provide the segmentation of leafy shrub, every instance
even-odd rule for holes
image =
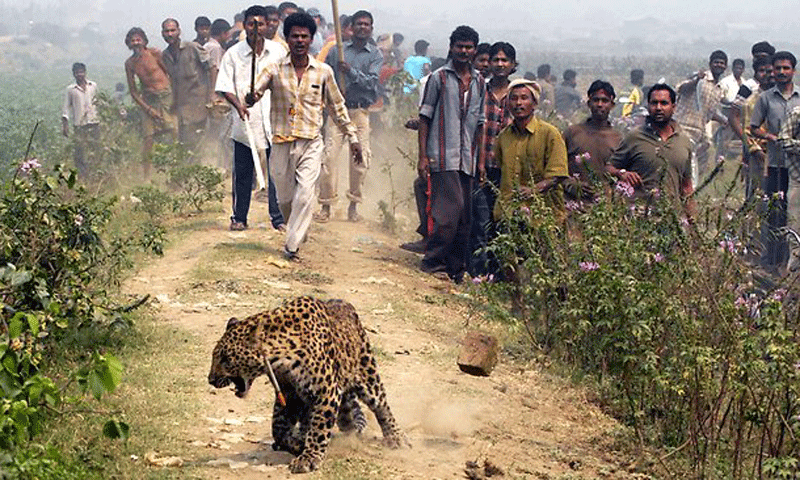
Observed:
[[[130,265],[129,255],[135,249],[160,250],[162,239],[160,233],[134,229],[119,236],[110,236],[108,230],[115,202],[89,195],[76,184],[75,173],[57,165],[48,175],[34,158],[22,163],[11,180],[2,185],[0,211],[0,298],[2,302],[0,352],[0,449],[11,452],[24,452],[32,438],[41,433],[48,418],[57,413],[68,413],[71,407],[82,404],[87,393],[99,400],[106,393],[114,391],[121,381],[122,366],[113,355],[95,350],[103,345],[88,341],[83,347],[89,349],[78,355],[81,365],[59,383],[44,373],[48,358],[61,348],[61,341],[80,337],[82,332],[107,328],[120,320],[120,310],[107,305],[105,288],[118,284],[120,273]],[[10,455],[7,463],[22,472],[19,455]],[[127,425],[111,420],[117,434],[127,432]],[[77,393],[70,390],[73,385],[77,387]]]
[[[167,175],[167,186],[176,193],[173,198],[173,211],[182,212],[190,207],[197,211],[202,211],[203,206],[210,202],[219,201],[224,198],[224,193],[219,189],[224,179],[223,174],[213,167],[194,164],[188,150],[180,144],[171,144],[167,145],[155,145],[153,152],[153,164],[157,170]]]
[[[702,209],[696,224],[690,224],[675,205],[657,192],[645,203],[632,205],[621,189],[591,205],[567,202],[572,215],[565,225],[557,223],[541,198],[512,200],[506,207],[507,219],[491,249],[503,264],[507,283],[481,283],[488,299],[501,309],[510,297],[515,316],[507,316],[524,326],[535,344],[574,369],[597,379],[605,403],[619,418],[635,428],[641,447],[654,444],[671,449],[666,458],[683,451],[691,466],[690,471],[670,472],[680,478],[748,478],[752,471],[770,477],[798,471],[787,460],[800,454],[796,439],[800,431],[800,357],[795,310],[784,307],[785,291],[776,288],[761,292],[745,258],[749,255],[746,232],[757,231],[758,218],[754,213],[759,197],[735,208],[728,197]]]
[[[192,164],[174,167],[169,172],[169,184],[179,191],[174,206],[175,211],[183,212],[188,206],[197,211],[202,211],[203,206],[210,202],[219,202],[224,198],[224,194],[219,188],[223,180],[223,175],[217,169],[208,166]]]
[[[172,209],[172,199],[169,194],[151,185],[146,186],[138,186],[133,189],[132,197],[137,200],[135,209],[146,213],[150,219],[157,220],[163,218],[167,211]]]

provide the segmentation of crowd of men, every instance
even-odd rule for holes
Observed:
[[[224,136],[222,155],[232,172],[231,230],[246,230],[253,187],[268,201],[272,227],[285,232],[285,255],[295,261],[312,221],[327,222],[337,198],[341,147],[348,142],[348,221],[359,222],[365,177],[371,164],[370,111],[381,102],[383,81],[401,70],[409,74],[404,93],[419,96],[419,115],[405,126],[418,131],[418,177],[414,185],[422,239],[400,247],[422,254],[421,270],[456,281],[498,271],[483,249],[509,214],[510,201],[542,196],[558,218],[566,217],[565,200],[590,203],[604,193],[596,185],[612,180],[633,199],[665,194],[691,220],[695,212],[691,194],[713,166],[714,125],[741,140],[747,197],[766,192],[773,205],[761,236],[763,267],[778,272],[798,266],[789,258],[782,226],[800,231],[800,93],[793,83],[796,57],[763,41],[752,46],[753,79],[743,79],[745,61],[737,58],[727,77],[728,55],[718,50],[710,54],[707,71],[700,71],[674,88],[662,82],[645,87],[643,70],[634,69],[621,99],[621,117],[637,117],[640,125],[623,135],[608,120],[618,100],[614,86],[600,78],[592,82],[585,96],[577,91],[576,71],[567,69],[558,85],[546,64],[520,78],[511,79],[518,65],[514,46],[507,42],[480,43],[477,31],[464,25],[451,33],[447,58],[429,58],[427,40],[415,41],[413,55],[404,56],[401,34],[373,37],[374,17],[364,9],[341,19],[342,50],[320,11],[284,1],[279,7],[254,5],[235,17],[233,26],[223,19],[196,18],[194,41],[182,41],[179,21],[170,17],[161,23],[164,51],[149,47],[147,34],[139,27],[130,28],[124,42],[133,53],[125,64],[130,95],[142,111],[144,169],[148,175],[150,151],[157,136],[180,142],[195,151],[206,138]],[[74,64],[75,84],[67,88],[63,122],[64,136],[71,117],[76,138],[75,163],[82,174],[87,171],[86,147],[96,135],[98,120],[92,99],[98,86],[86,79],[86,65]],[[552,111],[568,119],[586,103],[591,116],[561,131],[543,119]],[[227,115],[214,115],[220,105],[230,109]]]

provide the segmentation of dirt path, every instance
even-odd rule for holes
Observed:
[[[335,435],[322,470],[305,477],[353,479],[463,479],[465,462],[486,459],[506,472],[506,478],[560,479],[575,478],[630,478],[611,448],[616,423],[586,401],[579,392],[533,367],[514,362],[505,355],[490,378],[477,378],[461,373],[455,364],[460,337],[467,328],[493,329],[472,316],[462,290],[417,271],[418,257],[395,247],[399,242],[368,222],[354,224],[335,219],[326,225],[313,225],[301,265],[285,263],[280,254],[283,237],[262,225],[238,234],[225,230],[226,218],[220,213],[197,223],[159,259],[152,261],[125,285],[127,293],[155,295],[160,319],[174,327],[185,329],[196,339],[193,367],[185,372],[192,386],[175,394],[193,396],[202,405],[201,412],[186,428],[187,450],[179,453],[192,465],[193,478],[226,479],[304,478],[290,475],[286,466],[291,456],[270,450],[270,413],[274,395],[265,381],[258,381],[245,400],[237,399],[229,389],[215,390],[206,383],[211,351],[230,316],[244,316],[278,305],[283,299],[302,294],[349,300],[356,307],[374,345],[391,406],[402,428],[407,432],[414,448],[396,451],[386,450],[380,443],[380,430],[370,414],[367,434],[359,438]],[[253,219],[267,218],[265,204],[254,203]]]

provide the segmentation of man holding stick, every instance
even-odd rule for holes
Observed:
[[[247,218],[250,204],[254,170],[259,172],[261,162],[269,165],[271,128],[269,116],[270,108],[270,96],[266,95],[248,109],[244,107],[245,96],[253,91],[257,73],[263,70],[269,65],[285,57],[286,51],[277,43],[263,38],[267,28],[266,19],[266,10],[261,6],[255,5],[245,11],[244,28],[246,35],[246,41],[235,44],[223,56],[215,88],[219,94],[224,96],[234,108],[231,136],[234,144],[234,164],[232,180],[233,208],[230,229],[236,231],[244,230],[248,227]],[[274,183],[270,177],[268,184],[269,211],[273,229],[285,230],[284,218],[278,205]],[[259,163],[254,160],[252,149],[255,149]]]
[[[320,173],[324,147],[321,131],[323,119],[323,110],[327,105],[330,117],[347,136],[355,163],[363,163],[361,146],[358,141],[355,128],[350,121],[343,97],[337,85],[331,67],[318,61],[309,55],[309,47],[317,28],[313,18],[303,13],[295,13],[285,18],[283,31],[290,49],[290,55],[278,62],[269,65],[259,73],[256,83],[255,94],[247,97],[248,105],[252,105],[269,89],[272,95],[271,122],[274,129],[274,150],[270,165],[270,175],[274,179],[280,208],[287,221],[287,234],[285,244],[285,254],[288,259],[297,261],[299,247],[305,237],[311,222],[316,183]]]
[[[367,108],[378,100],[379,74],[384,60],[378,48],[370,43],[373,30],[373,17],[369,12],[362,10],[353,14],[351,18],[353,32],[352,39],[343,45],[344,61],[339,60],[339,49],[332,48],[327,56],[326,62],[338,73],[337,79],[345,94],[345,102],[349,116],[356,128],[359,142],[362,146],[364,161],[358,164],[350,160],[349,165],[349,186],[346,195],[350,202],[348,210],[348,220],[354,222],[360,219],[356,206],[364,200],[362,191],[366,174],[371,159],[370,142],[370,113]],[[337,199],[339,160],[344,135],[329,127],[326,136],[326,153],[320,178],[320,188],[319,201],[322,209],[313,217],[319,222],[327,222],[330,218],[330,207]]]

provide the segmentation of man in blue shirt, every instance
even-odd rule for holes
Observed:
[[[414,44],[415,55],[407,58],[404,64],[404,70],[410,74],[415,80],[419,81],[424,76],[430,73],[431,60],[427,55],[427,51],[429,44],[426,40],[420,39]]]
[[[379,75],[383,62],[383,57],[377,47],[370,42],[373,31],[373,17],[369,12],[362,10],[353,14],[351,18],[353,33],[352,40],[344,44],[344,62],[339,61],[338,48],[331,48],[326,61],[336,72],[337,82],[344,95],[349,117],[356,127],[358,139],[363,149],[363,163],[356,163],[351,156],[349,163],[349,187],[346,194],[350,202],[348,210],[348,220],[354,222],[361,219],[356,206],[363,201],[362,191],[367,170],[371,161],[369,112],[367,108],[378,100]],[[327,222],[330,218],[330,207],[337,199],[339,154],[341,150],[343,137],[338,128],[329,128],[326,137],[326,149],[319,181],[319,202],[322,208],[314,217],[317,222]]]

